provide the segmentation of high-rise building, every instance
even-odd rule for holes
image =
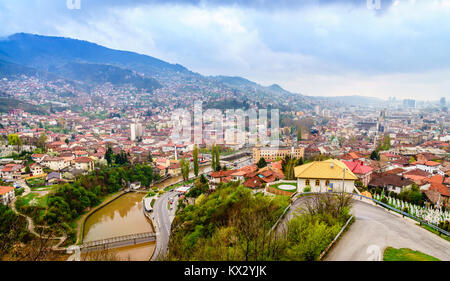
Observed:
[[[446,101],[445,97],[443,97],[440,99],[440,103],[442,107],[446,106]]]
[[[130,125],[130,139],[131,141],[135,141],[138,137],[139,138],[143,136],[143,128],[141,122],[140,124],[137,118],[133,118],[132,121],[132,123]]]
[[[403,102],[403,106],[407,108],[415,108],[415,105],[416,103],[414,99],[404,99]]]

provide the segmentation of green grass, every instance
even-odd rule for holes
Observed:
[[[45,186],[45,178],[43,177],[41,178],[36,178],[30,179],[26,181],[28,185],[32,188],[40,187]]]
[[[444,234],[439,233],[439,232],[432,228],[426,225],[415,224],[433,233],[446,240],[450,242],[450,236],[448,236]]]
[[[390,247],[387,247],[384,252],[383,260],[386,261],[438,261],[440,260],[436,258],[423,253],[419,251],[415,251],[408,248],[404,248],[398,249]]]
[[[277,183],[279,184],[270,185],[270,187],[276,188],[283,191],[294,192],[297,190],[297,183]],[[288,190],[282,189],[278,187],[281,185],[289,185],[293,186],[293,188]]]
[[[189,180],[185,182],[181,182],[167,187],[162,190],[166,191],[169,191],[176,188],[181,186],[190,184],[194,182],[196,180],[192,179],[190,180]]]

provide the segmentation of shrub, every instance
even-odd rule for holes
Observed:
[[[303,190],[303,192],[311,192],[311,187],[310,186],[306,186]]]

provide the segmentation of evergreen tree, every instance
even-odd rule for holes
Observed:
[[[214,172],[216,167],[215,160],[215,149],[213,144],[211,147],[211,167]]]
[[[198,153],[198,150],[197,145],[194,146],[193,155],[193,165],[195,177],[198,177],[199,171]]]
[[[267,163],[265,159],[263,158],[265,157],[261,157],[259,161],[257,163],[257,167],[261,169],[262,168],[267,166]]]
[[[214,170],[219,170],[221,169],[220,164],[220,156],[219,147],[217,146],[215,146],[215,156],[216,154],[215,161],[215,165],[216,169]]]
[[[108,147],[105,154],[105,158],[109,166],[110,164],[111,166],[112,160],[113,152],[111,148],[112,147]]]

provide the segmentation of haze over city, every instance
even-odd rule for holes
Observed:
[[[155,57],[173,63],[177,63],[203,75],[217,75],[240,76],[267,86],[275,83],[292,92],[315,96],[333,96],[352,95],[371,96],[385,99],[394,96],[400,99],[437,100],[448,95],[450,87],[450,56],[448,52],[450,25],[450,6],[447,1],[380,1],[380,9],[368,6],[367,1],[159,1],[80,1],[80,9],[69,9],[66,1],[15,1],[1,0],[0,36],[7,36],[18,32],[67,37],[90,41],[110,48],[133,51]]]

